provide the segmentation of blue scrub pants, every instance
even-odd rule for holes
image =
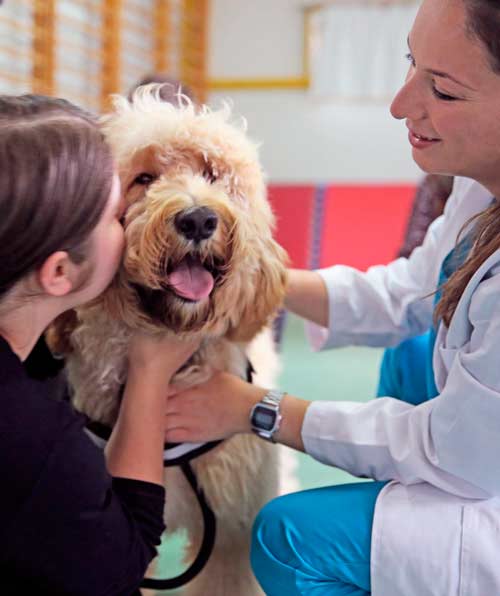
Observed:
[[[371,534],[376,500],[385,482],[362,482],[309,490],[283,496],[271,501],[261,510],[254,524],[251,551],[251,562],[254,573],[267,596],[367,596],[371,593],[370,572]],[[430,362],[429,355],[430,337],[422,336],[405,342],[386,352],[382,362],[378,395],[393,396],[416,405],[434,397],[426,370]]]
[[[370,565],[371,535],[375,503],[378,495],[385,483],[379,482],[365,482],[321,488],[295,493],[274,499],[261,510],[254,524],[251,551],[251,562],[254,573],[267,596],[367,596],[370,592]]]

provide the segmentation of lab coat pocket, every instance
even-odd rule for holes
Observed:
[[[451,348],[443,346],[439,346],[439,350],[440,356],[444,364],[449,371],[455,358],[458,352],[458,348]]]
[[[433,366],[434,368],[434,373],[437,387],[441,390],[445,383],[449,372],[460,349],[452,348],[448,348],[442,345],[439,345],[437,351],[434,356]]]
[[[460,585],[459,596],[483,596],[500,594],[500,568],[498,561],[500,550],[500,499],[494,498],[486,500],[472,502],[463,506],[460,570]]]

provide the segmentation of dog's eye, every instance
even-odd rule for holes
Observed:
[[[206,165],[204,170],[202,174],[203,178],[211,184],[215,183],[217,181],[217,177],[214,173],[212,169],[209,165]]]
[[[149,185],[154,181],[156,177],[152,174],[145,172],[144,172],[136,176],[136,177],[133,182],[134,186],[136,184],[144,186],[148,186]]]

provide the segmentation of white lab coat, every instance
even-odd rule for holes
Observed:
[[[500,589],[500,250],[487,259],[470,281],[459,303],[448,330],[440,325],[434,352],[434,367],[439,396],[416,407],[392,398],[382,398],[363,403],[341,402],[315,402],[307,410],[302,432],[306,452],[317,459],[356,475],[381,480],[392,480],[379,495],[376,506],[372,538],[372,596],[499,596]],[[458,179],[443,215],[432,224],[422,247],[415,250],[410,259],[399,259],[386,267],[376,266],[364,274],[342,265],[320,271],[329,291],[329,330],[309,324],[308,329],[313,346],[320,349],[350,345],[389,346],[427,330],[432,323],[433,300],[442,261],[455,244],[458,232],[470,217],[486,208],[492,200],[491,194],[478,184],[468,179]],[[343,397],[332,393],[333,400]]]

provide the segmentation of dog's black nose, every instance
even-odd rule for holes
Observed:
[[[175,226],[178,232],[183,235],[186,239],[198,242],[210,238],[217,228],[218,220],[216,213],[206,207],[196,207],[180,212],[175,218]]]

